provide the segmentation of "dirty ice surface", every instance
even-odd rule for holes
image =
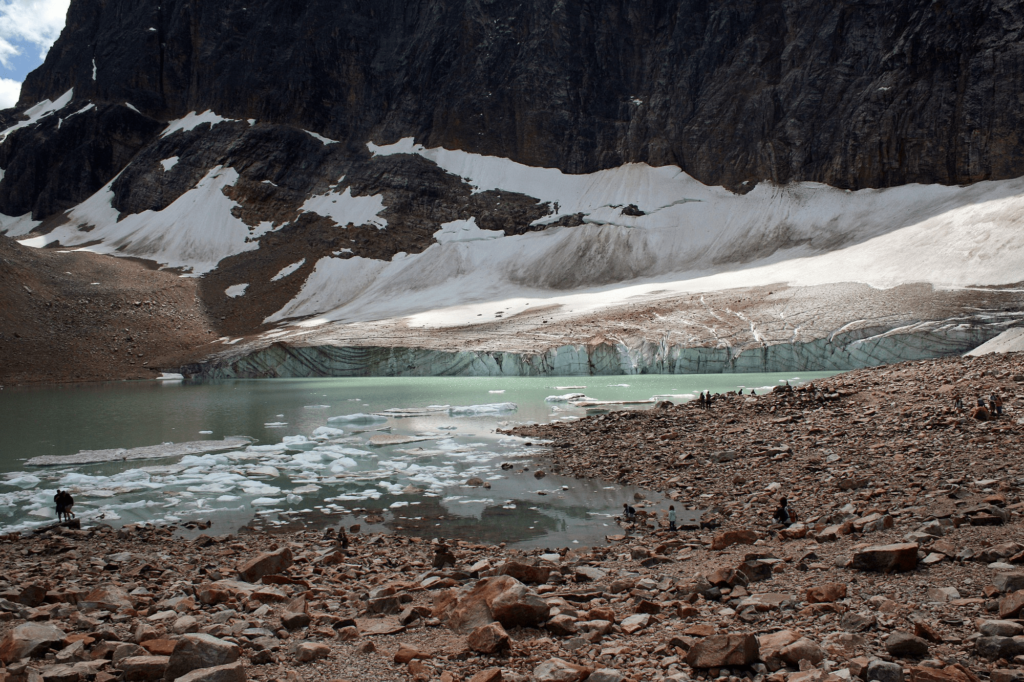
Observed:
[[[62,387],[10,388],[0,392],[0,433],[5,433],[0,458],[0,533],[37,527],[54,521],[53,496],[58,488],[71,490],[78,516],[118,525],[139,521],[170,524],[213,520],[216,535],[254,528],[291,530],[359,523],[366,529],[553,547],[592,544],[619,530],[611,517],[640,490],[595,480],[578,480],[553,474],[541,445],[494,432],[519,423],[577,419],[594,411],[576,406],[555,378],[459,378],[277,379],[194,384],[187,382],[141,382]],[[812,380],[827,374],[806,373],[799,375],[647,375],[631,377],[629,385],[612,385],[601,377],[573,389],[602,404],[600,410],[623,409],[620,404],[670,395],[678,403],[701,392],[757,388],[760,394],[782,381]],[[35,456],[65,456],[113,447],[146,454],[146,459],[34,468],[25,462]],[[181,443],[237,437],[251,439],[225,451],[182,455]],[[660,495],[646,493],[657,509],[666,509],[668,501]],[[465,485],[474,476],[490,487]]]

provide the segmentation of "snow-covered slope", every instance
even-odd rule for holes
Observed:
[[[500,300],[506,317],[527,310],[527,306],[563,304],[582,314],[656,292],[695,293],[774,284],[810,286],[849,282],[885,288],[921,282],[944,288],[1008,285],[1024,279],[1024,179],[979,183],[966,187],[912,185],[880,190],[845,191],[807,182],[781,187],[764,182],[743,195],[699,183],[675,167],[652,168],[640,163],[587,175],[568,175],[554,169],[535,169],[503,159],[441,149],[425,149],[407,139],[389,147],[370,146],[377,155],[418,154],[467,181],[479,191],[498,190],[522,193],[558,207],[539,225],[582,212],[584,224],[485,240],[443,238],[453,229],[438,231],[438,242],[420,254],[395,256],[389,263],[361,258],[322,257],[299,294],[267,322],[307,316],[303,326],[409,316],[411,325],[440,327],[474,324]],[[622,212],[629,204],[636,208],[634,216]]]

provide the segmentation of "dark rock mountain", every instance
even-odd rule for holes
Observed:
[[[808,2],[803,0],[486,2],[481,0],[310,0],[284,3],[267,0],[73,0],[66,28],[41,68],[29,75],[22,90],[22,107],[75,88],[75,97],[99,103],[129,103],[151,118],[168,121],[193,110],[309,129],[362,151],[365,141],[390,142],[409,135],[426,145],[461,149],[579,173],[641,160],[653,165],[676,164],[704,183],[738,187],[741,182],[815,180],[844,188],[881,187],[916,182],[954,184],[1023,174],[1024,8],[1016,0],[933,0]],[[27,201],[4,191],[0,211],[13,212]],[[81,152],[101,156],[105,143],[97,139]],[[36,214],[58,209],[59,200],[39,203]],[[98,138],[118,133],[97,125]]]
[[[497,269],[509,289],[572,290],[655,277],[728,270],[790,250],[797,256],[848,247],[883,233],[860,229],[875,211],[904,204],[890,228],[908,227],[978,202],[999,213],[986,224],[1007,225],[1013,186],[938,198],[934,206],[908,195],[861,205],[845,214],[822,211],[821,226],[800,212],[806,195],[783,190],[805,181],[851,190],[909,185],[965,185],[1024,177],[1024,5],[1015,0],[853,0],[501,1],[493,0],[72,0],[65,29],[41,67],[27,76],[18,107],[0,113],[0,220],[31,214],[35,234],[60,234],[64,246],[93,246],[203,275],[196,289],[218,335],[241,336],[269,330],[271,316],[310,294],[310,280],[328,292],[278,320],[311,317],[349,302],[401,254],[418,255],[439,244],[442,227],[517,235],[553,227],[585,227],[576,240],[545,252],[552,258],[526,267],[513,256],[500,263],[450,249],[446,263],[420,262],[403,282],[386,281],[374,296],[397,296],[452,281],[482,266]],[[418,153],[374,154],[367,144],[390,145],[407,137],[423,146],[491,156],[579,176],[640,161],[655,167],[676,166],[722,195],[747,200],[760,182],[780,196],[756,199],[770,215],[758,233],[728,232],[745,218],[717,224],[725,248],[711,242],[674,252],[659,229],[689,239],[704,226],[695,218],[651,214],[696,199],[677,183],[670,198],[653,170],[620,195],[560,212],[561,196],[493,183],[485,188]],[[904,324],[952,317],[967,303],[947,297],[938,308],[911,301],[884,323],[856,297],[843,295],[834,329],[853,322],[880,334]],[[955,233],[960,214],[942,223],[955,249],[983,264],[973,285],[1008,284],[1009,264],[971,251]],[[784,321],[769,339],[746,317],[738,317],[744,342],[760,348],[810,332]],[[549,344],[582,342],[575,321],[542,328]],[[684,345],[733,348],[708,321]],[[380,201],[377,212],[314,211],[307,206],[314,198],[322,205]],[[324,347],[367,344],[377,330],[325,340]],[[943,352],[958,352],[997,332],[965,333]],[[584,193],[616,192],[597,182],[587,190],[568,190],[567,205]],[[765,320],[774,319],[771,287],[761,293]],[[202,187],[215,181],[218,224]],[[495,300],[508,294],[472,291],[461,300]],[[359,323],[405,313],[360,312]],[[642,328],[630,339],[655,343]],[[832,194],[814,206],[834,205]]]

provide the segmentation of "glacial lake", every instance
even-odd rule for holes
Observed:
[[[648,506],[667,510],[665,496],[596,479],[582,480],[553,474],[542,444],[495,433],[517,424],[579,419],[589,410],[547,398],[576,393],[600,401],[688,400],[704,389],[714,392],[755,388],[760,395],[783,380],[798,384],[834,374],[810,373],[507,378],[481,377],[232,380],[220,382],[126,382],[3,389],[0,393],[0,533],[27,529],[54,522],[53,496],[58,488],[71,490],[77,515],[116,525],[138,522],[179,525],[192,521],[214,521],[209,534],[361,525],[364,532],[384,531],[532,547],[584,546],[602,543],[605,535],[621,532],[613,518],[637,492],[646,493]],[[30,467],[25,460],[42,455],[74,455],[80,451],[137,447],[223,438],[243,435],[251,443],[226,452],[69,466]],[[409,443],[370,445],[373,436],[410,437]],[[482,479],[489,487],[465,485],[472,476]],[[648,404],[600,409],[645,409]]]

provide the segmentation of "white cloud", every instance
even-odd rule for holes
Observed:
[[[6,109],[15,106],[19,97],[22,83],[14,80],[4,78],[0,78],[0,110]]]
[[[0,0],[0,64],[10,68],[10,57],[22,53],[16,44],[26,42],[40,48],[40,59],[45,56],[50,47],[59,35],[64,26],[70,0]]]

